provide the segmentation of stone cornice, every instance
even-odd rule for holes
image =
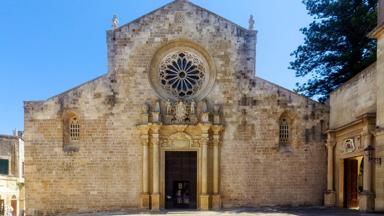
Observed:
[[[330,129],[326,132],[329,133],[336,133],[349,128],[357,125],[361,123],[364,123],[364,121],[368,122],[368,123],[375,120],[376,116],[376,114],[374,113],[366,113],[356,117],[356,119],[355,120],[348,123],[339,127],[332,129]]]
[[[203,134],[208,134],[209,129],[211,128],[212,124],[208,123],[201,123],[197,125],[201,128]]]
[[[214,134],[220,134],[220,131],[221,133],[224,129],[225,128],[221,125],[212,125],[212,127],[211,128]]]

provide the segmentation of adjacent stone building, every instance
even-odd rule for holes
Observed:
[[[165,208],[193,208],[203,210],[246,206],[250,207],[284,205],[321,205],[326,184],[326,159],[323,133],[328,127],[328,107],[257,77],[255,69],[257,32],[253,28],[252,19],[248,30],[186,0],[176,0],[119,28],[115,18],[112,30],[107,31],[107,39],[109,71],[101,77],[46,100],[25,102],[26,178],[26,202],[28,215],[40,215],[70,212],[86,212],[138,208],[157,210]]]
[[[384,166],[383,162],[384,152],[384,42],[384,0],[379,0],[378,27],[372,31],[371,36],[377,38],[378,42],[377,61],[350,80],[330,95],[330,128],[326,145],[328,154],[328,173],[327,190],[325,194],[325,205],[349,208],[357,208],[363,211],[373,211],[384,212]]]
[[[0,215],[4,215],[4,213],[11,212],[13,216],[17,216],[20,212],[24,212],[25,206],[24,183],[24,175],[23,171],[24,167],[24,142],[21,133],[16,132],[15,130],[14,135],[10,136],[6,135],[0,135]]]

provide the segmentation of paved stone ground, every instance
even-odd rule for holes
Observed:
[[[270,216],[373,216],[384,215],[384,213],[361,213],[358,211],[343,209],[332,209],[321,207],[313,207],[309,208],[261,208],[259,209],[249,208],[231,209],[219,211],[211,211],[207,212],[197,211],[172,211],[150,212],[133,211],[125,212],[94,213],[82,214],[77,214],[65,215],[68,216],[147,216],[162,216],[166,215],[175,216],[217,216],[221,215],[226,216],[236,215],[247,216],[263,216],[261,215]]]

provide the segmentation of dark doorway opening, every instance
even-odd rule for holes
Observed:
[[[15,196],[13,196],[11,202],[11,206],[13,210],[12,212],[12,216],[17,216],[17,201]]]
[[[344,164],[344,207],[347,208],[357,208],[359,207],[358,194],[358,160],[356,159],[345,159]]]
[[[166,209],[196,209],[197,207],[197,152],[166,152],[165,155],[165,205]]]

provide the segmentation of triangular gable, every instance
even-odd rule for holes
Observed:
[[[235,26],[243,30],[249,30],[245,28],[213,12],[209,10],[199,6],[187,0],[175,0],[165,5],[146,14],[134,20],[119,27],[118,29],[121,29],[125,27],[129,27],[130,25],[138,23],[142,20],[152,15],[161,10],[163,10],[169,7],[173,7],[173,6],[177,7],[179,3],[180,4],[188,4],[193,7],[197,9],[202,10],[213,16],[225,21],[229,23],[228,24]]]

